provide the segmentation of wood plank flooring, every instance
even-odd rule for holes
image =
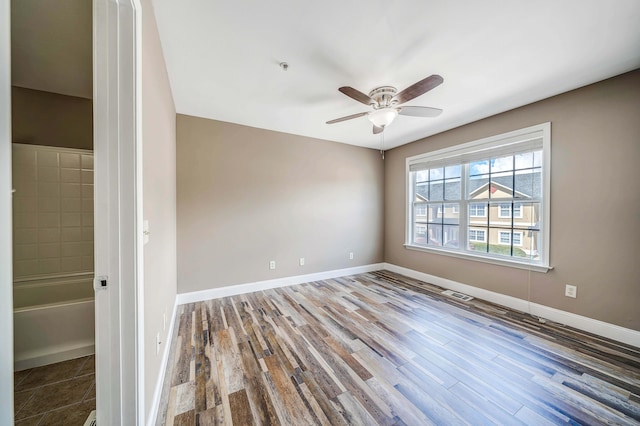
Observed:
[[[157,423],[171,425],[261,424],[266,425],[420,425],[424,424],[455,425],[640,424],[640,349],[552,323],[543,324],[528,315],[475,299],[467,304],[441,295],[441,288],[384,270],[180,306]]]

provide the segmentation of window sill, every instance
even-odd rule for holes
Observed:
[[[453,257],[497,265],[502,266],[527,270],[538,272],[546,273],[554,267],[538,264],[533,264],[491,257],[480,256],[469,253],[419,246],[408,244],[403,244],[406,249]]]

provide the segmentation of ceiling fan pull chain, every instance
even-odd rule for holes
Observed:
[[[382,132],[381,135],[381,147],[380,151],[382,159],[384,160],[385,156],[384,147],[384,132]]]

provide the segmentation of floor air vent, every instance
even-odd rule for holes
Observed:
[[[86,421],[85,420],[84,426],[96,426],[96,412],[94,409],[89,415]]]
[[[451,290],[446,290],[441,293],[463,301],[469,301],[473,299],[471,296],[453,291]]]

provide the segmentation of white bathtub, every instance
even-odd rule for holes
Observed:
[[[90,297],[31,306],[14,307],[14,369],[17,371],[93,354],[95,349],[94,297]],[[22,291],[23,289],[14,288],[13,290]]]

